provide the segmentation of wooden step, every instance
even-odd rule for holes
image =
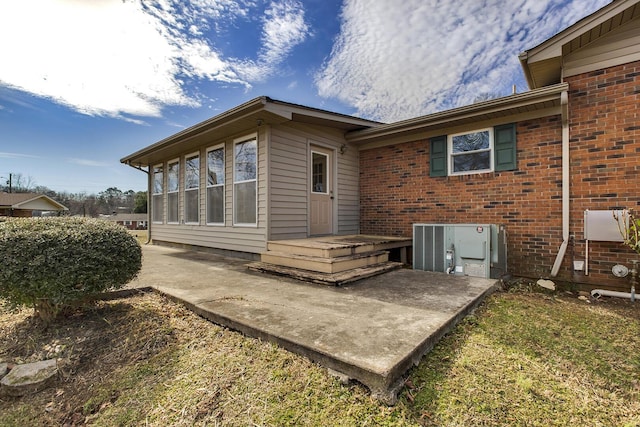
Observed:
[[[346,242],[348,243],[329,241],[325,241],[321,239],[309,240],[311,239],[301,239],[299,240],[291,240],[269,241],[267,245],[268,251],[290,254],[310,256],[310,257],[331,258],[353,255],[376,251],[377,249],[373,243],[365,242]]]
[[[388,261],[388,251],[376,251],[359,254],[333,257],[329,258],[271,251],[269,251],[261,254],[261,262],[270,264],[329,274],[338,273],[358,268],[366,267],[386,262]]]
[[[283,276],[308,282],[335,286],[339,286],[377,275],[385,273],[389,271],[401,268],[404,264],[397,262],[387,262],[365,267],[362,267],[337,273],[323,273],[271,264],[260,262],[248,263],[248,269],[255,271]]]

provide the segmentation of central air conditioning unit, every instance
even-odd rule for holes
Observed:
[[[489,224],[413,224],[413,268],[417,270],[431,271],[459,275],[488,278],[499,278],[506,274],[507,259],[506,234],[504,226]]]

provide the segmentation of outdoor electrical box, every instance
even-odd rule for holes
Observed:
[[[505,274],[507,262],[506,233],[504,226],[492,224],[413,224],[413,269],[420,270],[442,272],[450,274],[489,278],[499,278]]]

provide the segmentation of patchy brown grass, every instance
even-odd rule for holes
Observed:
[[[490,298],[474,315],[467,318],[410,372],[398,405],[391,409],[371,399],[366,389],[356,384],[342,386],[318,365],[268,343],[246,337],[212,324],[159,295],[149,293],[118,300],[98,302],[92,309],[70,314],[44,330],[27,311],[0,311],[0,361],[19,363],[57,357],[61,373],[56,386],[32,396],[0,399],[0,426],[44,425],[190,425],[546,425],[640,425],[640,305],[618,300],[588,303],[571,296],[552,296],[533,293],[500,293]]]

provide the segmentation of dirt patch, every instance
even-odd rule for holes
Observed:
[[[115,371],[138,361],[147,359],[177,339],[168,323],[168,315],[178,315],[184,310],[177,305],[165,304],[164,300],[154,295],[140,295],[129,300],[121,300],[97,302],[93,308],[66,314],[47,327],[34,318],[31,310],[3,311],[0,315],[0,359],[10,365],[32,362],[48,359],[57,359],[60,374],[56,386],[35,395],[18,399],[6,398],[0,401],[0,412],[16,401],[32,407],[36,413],[44,414],[44,419],[38,420],[59,424],[76,425],[84,421],[83,405],[92,398],[94,386],[101,383]]]

